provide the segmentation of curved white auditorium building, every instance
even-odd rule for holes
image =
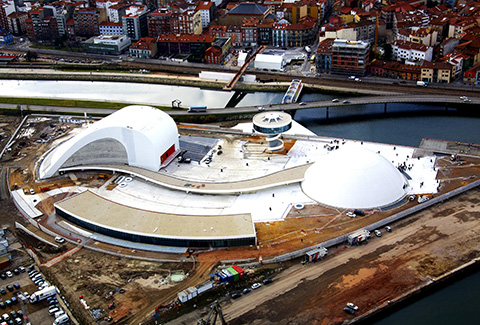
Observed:
[[[132,105],[124,108],[92,124],[88,128],[46,153],[38,169],[39,179],[49,178],[57,174],[60,168],[93,164],[107,164],[128,165],[147,169],[153,171],[158,171],[162,165],[171,160],[179,150],[178,130],[175,122],[169,115],[153,107]]]

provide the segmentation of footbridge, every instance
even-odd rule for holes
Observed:
[[[266,49],[266,46],[260,46],[245,62],[235,75],[223,89],[224,90],[228,90],[228,91],[232,90],[240,78],[254,59],[255,59],[256,55],[262,52]]]

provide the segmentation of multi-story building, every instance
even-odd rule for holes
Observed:
[[[172,33],[171,22],[171,16],[175,13],[165,8],[162,8],[150,13],[147,18],[148,34],[151,37],[156,37],[161,34],[167,34]]]
[[[335,40],[336,39],[325,39],[318,44],[316,55],[316,69],[318,73],[329,72],[331,71],[332,61],[332,54],[333,56],[332,47]]]
[[[157,53],[157,49],[158,49],[157,45],[156,38],[150,37],[146,37],[142,38],[138,41],[132,44],[129,48],[129,54],[131,57],[144,59],[148,59],[154,57]]]
[[[214,11],[216,7],[214,2],[206,1],[199,1],[195,10],[200,12],[202,27],[203,28],[207,28],[210,23],[210,21],[214,19],[213,18]]]
[[[300,0],[292,3],[291,12],[292,10],[292,23],[294,24],[299,22],[304,17],[308,16],[312,18],[317,21],[321,21],[324,17],[326,4],[327,4],[327,0],[320,1],[314,0]]]
[[[13,12],[9,14],[7,18],[8,20],[8,29],[12,34],[17,36],[26,34],[26,20],[28,19],[28,15],[27,13],[18,11],[19,12]]]
[[[409,36],[409,41],[415,43],[421,44],[429,46],[435,46],[437,43],[437,31],[431,28],[425,28],[423,27],[419,28],[413,28]]]
[[[233,46],[241,46],[242,44],[241,39],[242,41],[241,28],[238,26],[215,25],[211,25],[209,28],[209,33],[207,33],[216,37],[214,38],[230,38]]]
[[[460,17],[462,18],[452,19],[451,18],[448,33],[448,37],[455,38],[462,38],[465,34],[465,30],[466,30],[477,24],[476,19],[473,17]]]
[[[14,1],[12,0],[0,0],[0,28],[7,29],[8,27],[8,22],[7,17],[13,12],[15,12],[15,8]]]
[[[158,46],[158,52],[164,54],[190,54],[195,57],[203,60],[205,56],[206,49],[210,47],[215,39],[214,35],[203,34],[199,35],[186,35],[166,34],[162,34],[157,38]]]
[[[266,19],[261,23],[257,24],[257,34],[258,44],[263,45],[270,45],[272,41],[272,32],[274,21],[273,19]]]
[[[256,46],[258,41],[257,38],[257,25],[259,24],[259,20],[256,18],[252,17],[250,18],[246,18],[244,19],[241,27],[242,35],[242,41],[243,45],[248,46]]]
[[[392,45],[392,59],[398,61],[409,61],[413,63],[415,62],[428,61],[432,61],[433,53],[433,48],[429,46],[421,44],[413,43],[408,41],[404,41],[396,40]]]
[[[197,34],[197,35],[201,34],[203,30],[202,26],[201,17],[201,11],[189,10],[181,13],[177,16],[178,20],[178,29],[174,29],[173,33],[184,34]]]
[[[452,80],[452,78],[455,74],[455,66],[445,62],[431,62],[425,61],[421,67],[421,80],[426,82],[433,83],[433,82],[440,83],[450,83]]]
[[[280,47],[284,47],[288,46],[287,35],[287,29],[291,24],[285,19],[283,19],[273,24],[272,35],[272,45],[275,46]]]
[[[362,41],[349,41],[336,39],[332,45],[332,64],[331,69],[332,73],[354,75],[360,76],[364,75],[369,61],[370,44]]]
[[[289,25],[286,29],[287,29],[287,46],[292,47],[300,47],[308,45],[314,43],[316,35],[316,23],[312,21],[310,17],[303,18],[299,23]]]
[[[106,20],[106,12],[98,10],[95,8],[75,8],[74,15],[73,15],[75,35],[82,38],[88,38],[100,35],[99,28],[99,24]]]
[[[100,35],[122,35],[124,34],[123,29],[123,24],[118,22],[116,22],[118,23],[105,21],[99,24],[99,31]]]
[[[71,5],[66,5],[65,3],[61,2],[56,2],[58,3],[54,3],[55,7],[54,15],[56,19],[57,23],[58,34],[63,35],[67,34],[66,27],[66,22],[73,17],[74,9],[75,11],[75,6]]]
[[[126,10],[126,14],[122,17],[122,21],[124,33],[133,40],[136,41],[143,37],[147,36],[148,32],[148,25],[147,20],[149,12],[147,6],[141,5],[134,5],[136,6],[131,6]]]
[[[107,13],[108,19],[110,22],[114,22],[119,23],[117,22],[122,22],[121,17],[123,17],[126,13],[126,9],[131,5],[127,4],[114,4],[116,5],[112,5],[107,8]]]

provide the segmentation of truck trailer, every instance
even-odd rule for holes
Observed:
[[[306,254],[305,257],[304,261],[307,262],[311,262],[315,261],[324,257],[328,254],[328,250],[326,248],[322,247],[318,247],[305,253]]]
[[[361,229],[349,235],[348,234],[347,240],[350,245],[358,245],[362,243],[367,241],[367,239],[371,237],[370,233],[369,231],[365,229]]]
[[[35,292],[30,296],[30,302],[33,303],[40,301],[52,296],[56,295],[57,291],[55,286],[50,286]]]

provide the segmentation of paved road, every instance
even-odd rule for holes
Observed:
[[[433,96],[429,94],[411,95],[369,96],[345,98],[337,103],[330,100],[306,102],[291,104],[278,104],[265,107],[266,111],[310,109],[308,108],[329,107],[338,107],[355,105],[397,103],[432,103],[446,105],[456,105],[461,104],[473,108],[480,104],[480,98],[475,97],[471,97],[469,102],[465,102],[457,96],[449,95],[437,95]],[[75,107],[64,107],[40,105],[28,105],[29,110],[38,112],[59,113],[59,112],[68,113],[106,114],[111,114],[117,110],[111,109],[103,109]],[[243,107],[208,109],[207,113],[189,113],[185,110],[166,111],[173,116],[192,115],[215,114],[250,113],[259,111],[257,106]],[[0,103],[0,108],[16,109],[17,104],[6,104]]]

